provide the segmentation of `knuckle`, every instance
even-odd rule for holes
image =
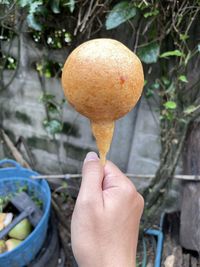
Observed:
[[[132,183],[128,181],[128,182],[123,185],[123,189],[122,189],[124,193],[125,193],[127,197],[133,197],[135,196],[137,192],[135,187]]]

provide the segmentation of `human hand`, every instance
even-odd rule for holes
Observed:
[[[136,252],[138,239],[139,225],[144,205],[143,199],[129,179],[112,163],[107,161],[105,166],[103,167],[95,152],[90,152],[86,157],[83,166],[83,176],[80,190],[72,217],[71,230],[72,248],[79,267],[134,267],[136,260]]]

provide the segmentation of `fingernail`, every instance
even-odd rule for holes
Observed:
[[[99,159],[98,155],[94,152],[89,152],[86,156],[85,160],[84,161],[84,162],[91,161],[95,161],[99,160]]]

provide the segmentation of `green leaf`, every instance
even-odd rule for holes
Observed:
[[[29,5],[30,4],[30,0],[19,0],[18,2],[20,7],[24,7]]]
[[[146,93],[145,91],[145,96],[148,98],[152,97],[154,95],[154,91],[150,88],[147,88]]]
[[[192,105],[188,106],[184,111],[184,114],[187,115],[188,115],[194,112],[198,109],[200,108],[200,105],[197,106]]]
[[[37,62],[36,65],[36,69],[39,73],[41,77],[43,74],[43,65],[42,64]]]
[[[50,69],[46,68],[48,69],[45,69],[44,74],[46,78],[51,78],[52,76]]]
[[[33,14],[29,14],[27,17],[28,26],[31,28],[35,29],[37,31],[41,31],[42,29],[42,28],[41,24],[37,22],[34,15]]]
[[[106,29],[108,30],[116,28],[118,26],[123,23],[132,18],[136,15],[136,8],[128,1],[123,1],[115,5],[109,14],[106,20]]]
[[[167,77],[163,76],[162,75],[162,79],[161,77],[163,83],[165,84],[163,85],[167,85],[166,86],[170,84],[170,81]]]
[[[145,94],[147,98],[148,98],[154,95],[154,91],[158,89],[159,89],[160,85],[159,83],[155,81],[155,82],[151,84],[151,86],[146,89],[146,94]]]
[[[159,14],[159,10],[158,9],[154,9],[156,10],[153,10],[149,12],[144,13],[144,17],[147,18],[153,16],[157,16]]]
[[[160,49],[160,47],[158,43],[151,43],[147,45],[138,49],[138,55],[141,60],[145,63],[147,64],[156,63],[159,55]]]
[[[6,67],[9,69],[16,69],[16,64],[17,66],[16,62],[15,58],[14,58],[10,56],[8,56],[7,59],[6,63]]]
[[[7,0],[0,0],[0,4],[5,5],[11,5],[13,1]]]
[[[67,6],[72,14],[75,8],[75,0],[68,0],[67,3],[64,4],[64,6]]]
[[[179,50],[172,50],[174,51],[169,51],[165,52],[159,56],[161,57],[159,58],[167,58],[171,56],[175,56],[180,57],[184,55],[184,53],[183,53]]]
[[[177,25],[180,25],[183,20],[184,20],[184,16],[180,14],[178,17]]]
[[[174,118],[174,114],[171,112],[167,112],[165,116],[167,120],[172,121]]]
[[[158,82],[154,82],[151,86],[152,89],[159,89],[160,88],[160,84]]]
[[[46,120],[43,122],[43,126],[44,126],[47,132],[53,135],[57,133],[61,132],[63,127],[62,128],[62,123],[59,121],[55,119],[51,119],[53,120]]]
[[[67,33],[64,34],[64,41],[67,43],[71,43],[72,39],[72,38],[71,34],[67,32]]]
[[[56,14],[60,13],[60,0],[51,0],[50,2],[50,6],[54,14],[55,13]]]
[[[180,34],[180,40],[184,41],[188,39],[189,37],[189,35],[185,34]]]
[[[41,1],[36,1],[31,3],[30,1],[29,8],[29,14],[33,14],[37,12],[39,7],[40,6],[44,3]]]
[[[184,75],[180,75],[178,78],[179,80],[185,83],[188,83],[187,77]]]
[[[198,44],[197,47],[198,52],[200,52],[200,44]]]
[[[44,103],[49,103],[47,102],[52,101],[55,97],[55,95],[45,93],[41,95],[39,99],[40,101]]]
[[[134,4],[134,6],[141,10],[143,10],[149,7],[150,4],[148,2],[144,1],[135,1]]]
[[[166,101],[168,102],[164,103],[165,108],[168,109],[176,109],[177,105],[174,101]]]

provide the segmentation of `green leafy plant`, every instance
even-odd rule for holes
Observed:
[[[24,0],[19,0],[19,6],[23,8],[26,8],[28,12],[27,18],[28,26],[36,30],[41,31],[42,27],[41,23],[37,21],[36,15],[41,14],[43,10],[42,8],[43,2],[42,0],[30,0],[32,1]]]
[[[178,78],[179,80],[185,83],[188,83],[187,77],[184,75],[180,75]]]
[[[57,62],[49,61],[48,60],[44,62],[36,62],[36,69],[38,72],[40,76],[45,76],[47,78],[58,77],[56,76],[60,77],[61,75],[61,70],[62,64]]]
[[[184,53],[179,50],[175,50],[173,51],[169,51],[165,52],[160,55],[160,58],[166,58],[174,56],[179,57],[185,56],[184,55]]]
[[[10,56],[8,56],[7,59],[6,64],[6,68],[11,70],[15,70],[17,67],[17,63],[16,59]]]
[[[51,134],[52,135],[56,135],[54,134],[59,133],[61,132],[63,127],[61,122],[55,119],[50,119],[52,120],[45,120],[43,121],[43,125],[47,132]]]
[[[123,1],[121,2],[116,4],[110,12],[106,20],[106,29],[108,30],[113,29],[117,27],[121,24],[136,16],[136,9],[133,4],[129,1]]]
[[[57,14],[61,12],[62,8],[62,6],[66,6],[72,14],[75,8],[75,1],[73,0],[64,1],[57,0],[53,0],[49,1],[45,0],[18,0],[18,2],[19,6],[26,9],[28,13],[27,18],[27,22],[30,28],[31,28],[37,31],[41,31],[43,27],[43,25],[39,19],[39,17],[44,15],[48,13],[48,4],[50,5],[51,11],[55,14]]]
[[[200,93],[199,89],[200,81],[198,77],[195,77],[196,82],[190,81],[191,73],[196,70],[192,67],[192,63],[197,66],[200,59],[199,53],[200,47],[197,38],[192,39],[192,31],[195,24],[200,18],[200,5],[199,0],[183,1],[180,6],[178,1],[174,1],[172,6],[170,2],[164,1],[128,1],[120,1],[113,7],[108,16],[105,24],[107,29],[112,29],[131,19],[131,24],[135,35],[136,33],[135,49],[141,60],[145,65],[147,83],[145,87],[145,94],[147,99],[152,98],[159,107],[161,152],[160,159],[160,165],[153,180],[148,188],[144,192],[146,207],[144,217],[147,222],[151,222],[155,216],[163,206],[167,192],[166,188],[169,188],[177,163],[181,154],[189,123],[200,115]],[[155,83],[151,81],[151,72],[156,76]]]
[[[53,136],[58,133],[62,132],[63,127],[62,116],[62,111],[63,103],[66,101],[63,101],[60,103],[56,101],[56,99],[55,95],[54,95],[46,93],[40,97],[40,102],[42,102],[45,106],[48,116],[48,117],[43,120],[43,126],[48,133]]]
[[[165,108],[168,109],[172,109],[170,110],[176,109],[177,105],[176,102],[172,101],[166,101],[168,102],[164,103]]]
[[[138,49],[138,56],[140,57],[141,61],[142,61],[147,64],[156,63],[158,59],[160,51],[160,47],[158,43],[154,42],[156,43],[150,43]]]

